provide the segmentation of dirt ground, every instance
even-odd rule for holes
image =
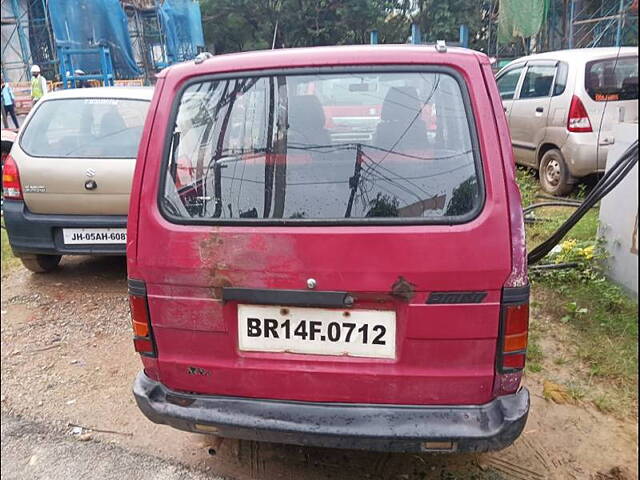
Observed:
[[[47,275],[34,275],[19,266],[3,275],[1,317],[2,369],[3,459],[18,458],[4,453],[8,443],[21,441],[18,436],[4,436],[6,419],[22,419],[63,435],[70,447],[88,455],[96,449],[119,449],[129,455],[155,459],[162,465],[174,465],[210,478],[288,480],[362,479],[383,480],[446,479],[608,479],[637,479],[637,421],[616,419],[589,406],[559,405],[542,398],[543,376],[530,375],[524,380],[532,395],[532,406],[525,432],[512,446],[499,453],[476,455],[393,454],[313,448],[230,440],[224,440],[219,446],[213,437],[186,433],[150,423],[137,409],[131,393],[131,383],[141,364],[132,347],[126,291],[126,272],[124,259],[79,257],[64,260],[60,271]],[[139,478],[134,471],[124,476],[119,468],[112,478]],[[53,462],[52,454],[44,457]],[[165,478],[160,473],[152,478]]]

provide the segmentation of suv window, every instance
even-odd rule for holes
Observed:
[[[348,218],[397,217],[436,219],[462,217],[475,211],[481,204],[481,187],[476,170],[475,136],[460,85],[454,76],[445,73],[427,72],[371,73],[333,73],[326,74],[261,76],[197,82],[187,87],[179,99],[170,148],[161,208],[171,216],[186,219],[219,219],[227,221],[254,219],[333,220]],[[367,109],[338,126],[332,120],[337,95],[354,108],[361,105],[365,93]],[[361,140],[344,141],[342,136],[333,134],[337,131]],[[348,101],[347,91],[355,93],[352,102]]]
[[[553,96],[557,96],[561,95],[565,92],[567,83],[568,73],[568,65],[564,62],[558,62],[557,67],[557,72],[554,84],[553,92]]]
[[[20,141],[21,148],[30,156],[65,158],[136,158],[137,151],[149,102],[141,100],[102,98],[89,98],[79,99],[75,98],[44,101],[37,109],[25,129]]]
[[[497,83],[500,94],[502,100],[510,100],[514,98],[518,82],[519,79],[524,67],[520,66],[507,71],[498,78]]]
[[[585,77],[585,88],[590,97],[596,101],[638,100],[638,61],[637,57],[622,57],[620,58],[612,58],[590,62],[586,64]]]
[[[555,73],[556,69],[556,65],[529,65],[520,90],[519,98],[537,98],[550,96]]]

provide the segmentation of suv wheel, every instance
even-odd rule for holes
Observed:
[[[37,273],[46,273],[55,269],[61,261],[61,255],[39,255],[34,255],[24,256],[20,258],[24,266],[31,271]]]
[[[566,165],[566,163],[560,151],[555,148],[546,152],[543,156],[540,163],[539,172],[540,183],[544,191],[555,196],[562,196],[570,193],[573,189],[573,184],[570,183],[573,179]]]

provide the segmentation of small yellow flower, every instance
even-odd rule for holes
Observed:
[[[585,258],[590,260],[590,259],[594,258],[595,251],[595,247],[596,246],[592,245],[582,249],[581,253]]]
[[[572,250],[577,244],[577,241],[572,239],[573,240],[567,240],[563,242],[562,241],[561,247],[563,252],[568,252]]]

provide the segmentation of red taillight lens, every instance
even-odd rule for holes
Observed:
[[[502,318],[499,359],[499,370],[502,372],[508,372],[518,370],[524,368],[528,337],[529,315],[529,286],[517,288],[504,288],[503,294]]]
[[[23,199],[19,173],[17,165],[15,161],[11,155],[7,155],[2,169],[2,175],[3,195],[5,199],[19,200]]]
[[[132,320],[132,324],[134,332],[137,337],[149,337],[149,323],[147,301],[146,297],[130,295],[129,302]]]
[[[592,126],[587,111],[579,97],[574,95],[571,102],[569,112],[567,124],[567,129],[571,132],[592,132]]]
[[[157,355],[151,327],[146,289],[144,282],[137,280],[129,279],[129,303],[134,334],[134,347],[137,352],[146,356],[156,357]]]
[[[523,369],[525,366],[525,354],[514,354],[510,355],[503,356],[503,369]]]

